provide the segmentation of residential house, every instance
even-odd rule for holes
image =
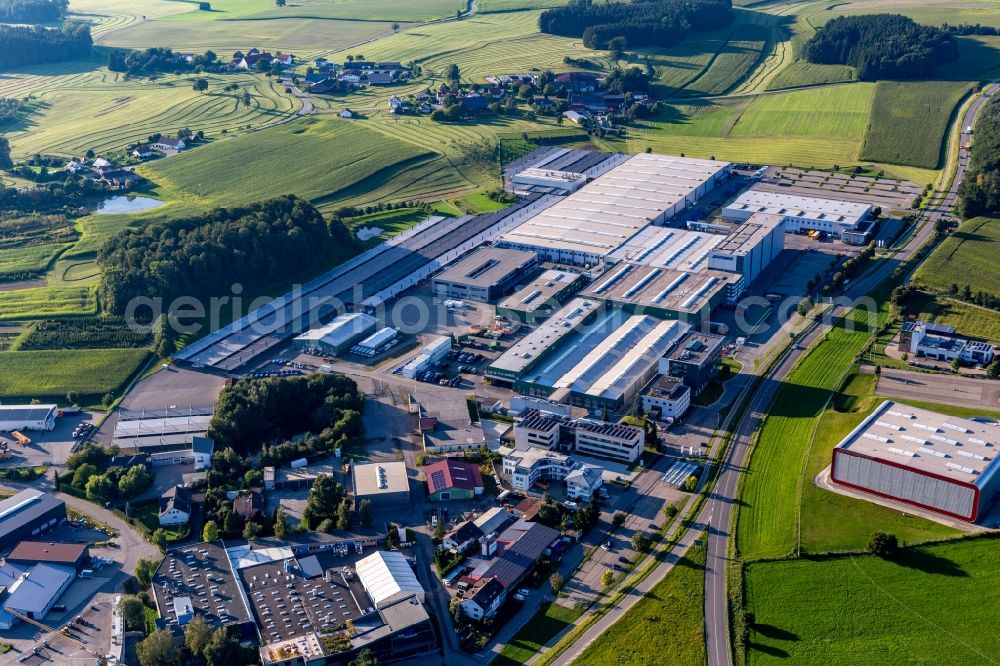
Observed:
[[[577,462],[566,475],[565,480],[568,497],[573,500],[590,500],[593,495],[603,484],[602,474],[603,470],[598,466]]]
[[[160,500],[160,509],[158,517],[160,526],[173,526],[187,524],[190,519],[192,508],[192,496],[190,488],[178,485],[164,493]]]
[[[272,60],[282,65],[292,65],[294,61],[294,56],[290,54],[286,54],[279,51],[273,55]]]
[[[598,88],[600,80],[599,75],[586,72],[568,72],[554,76],[553,85],[557,88],[562,88],[570,92],[593,92]]]
[[[70,161],[64,166],[65,170],[71,173],[76,173],[83,169],[83,165],[78,162],[74,161]]]
[[[482,494],[484,490],[484,485],[478,465],[454,459],[450,458],[425,466],[424,473],[427,479],[428,493],[428,500],[433,501],[468,500]]]
[[[138,158],[147,158],[152,156],[153,152],[151,146],[148,144],[139,144],[130,152],[131,156]]]
[[[484,580],[472,589],[471,593],[464,598],[460,604],[465,615],[472,619],[479,621],[485,618],[492,617],[499,609],[505,598],[505,588],[496,578],[492,577]]]
[[[211,459],[214,452],[214,439],[203,436],[194,436],[192,439],[192,448],[194,460],[194,471],[208,470],[211,466]]]
[[[479,527],[475,525],[474,521],[470,520],[465,522],[443,538],[442,545],[447,549],[455,553],[461,553],[473,547],[482,538],[483,534]]]
[[[374,71],[367,74],[361,81],[366,82],[370,85],[390,85],[397,82],[397,81],[393,73],[381,71]]]
[[[159,139],[151,144],[152,148],[164,151],[174,151],[178,152],[183,150],[186,146],[186,145],[183,139],[174,137],[161,136]]]
[[[348,119],[354,117],[354,114],[350,109],[345,107],[343,110],[338,113],[338,117]]]
[[[233,512],[239,515],[247,522],[261,522],[264,517],[263,513],[264,501],[263,495],[259,492],[255,491],[236,497],[233,502]]]
[[[476,93],[471,93],[458,99],[464,109],[468,113],[481,113],[486,111],[490,103],[490,98]]]

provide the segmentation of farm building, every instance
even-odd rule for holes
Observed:
[[[832,482],[878,496],[912,505],[964,521],[973,522],[985,515],[1000,493],[1000,460],[997,456],[997,448],[1000,443],[1000,427],[994,422],[954,417],[892,401],[885,401],[834,448],[831,472]]]
[[[529,284],[502,301],[497,306],[497,314],[508,319],[529,323],[533,323],[546,317],[559,308],[582,280],[582,274],[560,269],[550,269],[545,271]]]
[[[310,330],[294,338],[293,345],[296,349],[315,348],[329,354],[339,354],[351,348],[354,343],[372,333],[377,325],[377,320],[370,315],[362,313],[349,313],[337,317],[324,326]]]
[[[49,494],[33,489],[27,489],[0,501],[0,549],[8,548],[23,540],[36,538],[63,522],[67,516],[65,503]]]
[[[651,154],[637,154],[626,160],[504,235],[498,241],[499,246],[536,251],[547,260],[562,263],[593,266],[600,263],[613,251],[650,224],[661,224],[679,214],[728,175],[731,166],[725,162]]]
[[[383,462],[377,463],[356,464],[352,468],[352,480],[355,504],[359,506],[362,501],[366,499],[370,500],[374,509],[404,506],[409,506],[411,502],[409,485],[405,463],[401,462]]]
[[[803,196],[762,190],[749,189],[723,208],[722,217],[727,220],[746,221],[753,215],[762,213],[779,216],[786,232],[821,231],[840,237],[844,231],[854,231],[868,216],[872,209],[870,204]]]
[[[478,465],[450,458],[425,466],[424,473],[427,480],[429,501],[467,500],[482,494],[484,490],[484,485]]]
[[[54,429],[57,412],[57,405],[0,405],[0,431],[31,430],[50,431]]]
[[[536,265],[538,257],[535,252],[488,247],[477,251],[453,263],[442,272],[433,278],[432,285],[434,293],[439,296],[449,298],[468,299],[485,302],[490,302],[510,292],[515,284],[523,278]]]

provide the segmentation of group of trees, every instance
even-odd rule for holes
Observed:
[[[0,69],[83,58],[90,53],[92,46],[92,39],[89,26],[85,23],[68,21],[62,27],[51,29],[40,26],[0,25]]]
[[[855,67],[860,81],[870,81],[884,79],[910,79],[926,77],[938,65],[956,60],[959,54],[956,39],[948,32],[939,28],[921,25],[906,16],[890,14],[872,14],[855,16],[840,16],[832,19],[819,29],[805,45],[805,57],[812,63],[849,65]]]
[[[65,17],[69,4],[69,0],[0,0],[0,22],[9,23],[54,23]]]
[[[133,498],[152,484],[153,477],[142,464],[126,468],[118,466],[107,467],[112,451],[92,444],[86,444],[79,450],[68,457],[66,465],[71,475],[68,480],[69,484],[86,495],[87,499],[102,505],[108,502],[119,502]]]
[[[253,647],[243,647],[238,637],[234,635],[234,629],[227,627],[211,628],[201,615],[195,615],[192,621],[185,627],[183,648],[175,642],[169,631],[161,629],[154,632],[136,645],[140,666],[180,666],[185,663],[200,664],[207,666],[233,666],[237,664],[258,663],[259,659]]]
[[[0,129],[4,129],[18,120],[25,114],[27,108],[27,104],[21,100],[10,98],[0,98]]]
[[[174,52],[169,48],[155,47],[142,50],[125,51],[121,50],[113,50],[108,53],[107,64],[109,71],[124,72],[134,75],[161,72],[212,71],[221,69],[223,65],[219,62],[215,53],[210,50],[201,55],[193,57],[189,62],[186,56]]]
[[[167,304],[182,296],[205,299],[228,294],[233,283],[238,282],[249,288],[276,282],[292,273],[298,273],[312,260],[317,260],[329,251],[340,251],[356,242],[340,220],[331,220],[329,225],[309,202],[291,195],[241,208],[219,208],[205,214],[123,231],[109,240],[98,253],[98,262],[103,270],[99,290],[100,299],[108,312],[124,314],[130,300],[140,297],[159,297]]]
[[[351,379],[343,375],[319,373],[310,376],[275,379],[244,379],[223,390],[208,429],[208,435],[213,438],[219,448],[232,448],[239,454],[261,455],[262,465],[273,465],[312,453],[334,450],[362,432],[361,414],[363,395]],[[308,442],[315,443],[304,448],[289,448],[290,458],[279,454],[278,449],[286,444],[296,446]],[[300,442],[289,442],[290,438],[304,434]]]
[[[965,218],[1000,212],[1000,103],[993,97],[981,110],[977,119],[975,140],[971,148],[968,171],[958,190],[958,209]]]
[[[669,47],[683,40],[689,33],[717,29],[731,23],[733,16],[731,0],[634,0],[630,2],[595,3],[591,0],[571,0],[567,5],[546,10],[539,17],[540,32],[569,37],[582,37],[585,47],[595,49],[610,48],[620,53],[626,46],[637,47],[648,46]]]

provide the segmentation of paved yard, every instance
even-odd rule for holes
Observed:
[[[895,398],[905,401],[906,399],[971,408],[981,407],[992,410],[1000,410],[1000,382],[984,379],[976,379],[947,374],[933,374],[887,368],[883,368],[876,389],[877,395]]]

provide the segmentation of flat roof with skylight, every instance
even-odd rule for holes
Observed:
[[[1000,427],[995,423],[950,416],[924,409],[886,400],[837,447],[869,457],[890,461],[894,464],[972,484],[985,477],[987,471],[995,472],[1000,436]]]
[[[674,318],[699,318],[707,316],[712,307],[719,302],[727,285],[733,278],[732,274],[719,271],[707,271],[692,273],[647,265],[624,263],[611,267],[607,273],[589,286],[582,295],[629,307],[630,312],[642,313],[644,307],[652,314],[668,314]]]
[[[782,218],[796,218],[830,222],[843,226],[854,227],[863,220],[871,209],[871,205],[857,202],[804,196],[762,190],[750,189],[740,195],[723,209],[723,217],[729,219],[748,219],[752,214],[763,213],[777,215]]]

